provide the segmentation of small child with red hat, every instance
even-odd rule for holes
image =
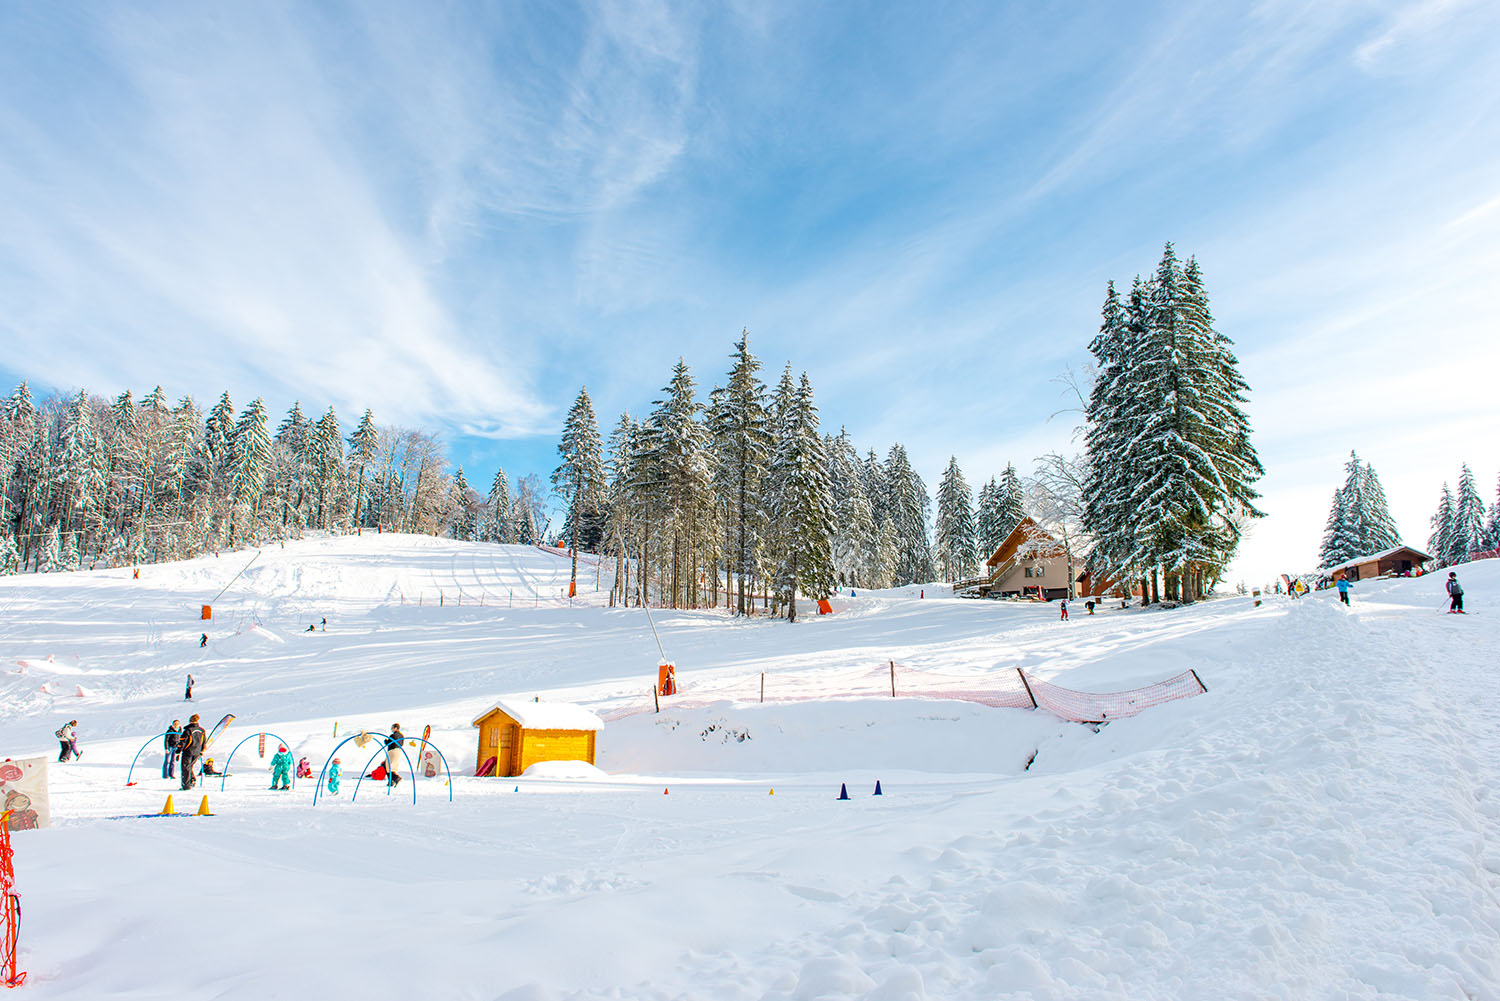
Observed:
[[[271,790],[289,790],[291,786],[291,772],[293,760],[291,755],[283,744],[271,760],[272,780]]]

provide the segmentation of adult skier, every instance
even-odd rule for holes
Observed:
[[[1463,589],[1456,576],[1455,572],[1450,571],[1445,585],[1450,598],[1450,613],[1464,614],[1463,603]]]
[[[385,738],[386,754],[387,779],[388,785],[395,786],[402,780],[397,768],[401,746],[405,738],[398,724],[393,724],[390,735]]]
[[[174,719],[164,738],[164,760],[162,770],[162,778],[167,779],[176,778],[176,764],[179,753],[179,748],[182,731],[182,727],[179,720]]]
[[[77,720],[70,720],[54,733],[60,743],[60,751],[59,762],[66,762],[74,758],[81,758],[81,752],[77,749],[76,736]]]
[[[189,673],[187,676],[185,688],[184,700],[191,701],[192,699],[192,691],[195,678]]]
[[[1340,600],[1346,605],[1350,605],[1349,590],[1354,586],[1347,576],[1341,576],[1337,582],[1337,586]]]
[[[292,756],[284,745],[278,748],[278,752],[273,757],[271,763],[272,776],[270,790],[289,790],[291,786],[291,778]]]
[[[203,754],[206,741],[206,733],[199,721],[199,714],[194,713],[190,718],[179,740],[179,746],[181,754],[181,788],[186,791],[196,785],[199,760]]]

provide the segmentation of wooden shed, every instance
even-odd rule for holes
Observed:
[[[1365,580],[1388,575],[1413,575],[1422,573],[1422,565],[1432,560],[1432,556],[1408,546],[1402,545],[1377,553],[1357,557],[1324,571],[1329,578],[1335,581],[1342,577],[1347,577],[1352,581]]]
[[[522,774],[529,766],[543,761],[576,760],[594,764],[597,732],[603,728],[603,722],[596,714],[580,706],[563,703],[501,701],[475,719],[472,725],[479,729],[475,775],[513,776]]]

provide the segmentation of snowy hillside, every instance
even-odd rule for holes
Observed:
[[[1055,607],[864,592],[796,625],[706,611],[653,613],[684,690],[650,712],[657,648],[641,610],[606,608],[609,567],[580,566],[580,596],[567,601],[568,560],[552,552],[401,536],[363,536],[268,547],[200,620],[197,613],[254,554],[121,571],[0,578],[0,758],[49,753],[58,724],[78,718],[83,761],[51,767],[53,828],[15,835],[27,997],[326,998],[385,996],[504,999],[1493,998],[1500,996],[1500,734],[1498,561],[1458,568],[1473,615],[1446,616],[1440,578],[1361,583],[1347,611],[1328,593],[1301,600],[1228,598],[1173,612],[1115,609],[1058,623]],[[224,793],[208,785],[214,818],[149,818],[171,790],[153,745],[125,787],[126,770],[141,743],[190,711],[239,716],[216,751],[268,730],[320,766],[339,733],[431,726],[455,773],[450,804],[442,777],[391,797],[374,782],[349,799],[365,753],[345,745],[345,791],[312,804],[312,782],[276,794],[252,739],[234,757]],[[599,737],[600,778],[476,779],[474,717],[503,697],[584,703],[610,721]],[[1021,668],[1037,679],[1088,691],[1129,690],[1194,667],[1209,691],[1095,729],[1037,712],[902,695],[920,677],[974,689]],[[193,705],[181,701],[186,673],[198,679]]]

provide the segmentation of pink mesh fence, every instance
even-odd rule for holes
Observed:
[[[724,701],[786,703],[891,697],[946,699],[972,702],[1000,708],[1044,709],[1063,719],[1081,723],[1099,723],[1131,717],[1155,705],[1201,694],[1207,690],[1193,669],[1140,689],[1102,693],[1076,691],[1030,677],[1019,669],[986,675],[951,675],[889,663],[868,670],[776,672],[723,681],[681,682],[678,695],[660,697],[660,702],[648,694],[644,700],[600,713],[605,722],[655,710],[658,704],[670,708],[697,708]]]

